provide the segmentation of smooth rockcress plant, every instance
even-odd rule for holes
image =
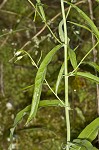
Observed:
[[[61,8],[62,18],[59,24],[58,28],[59,34],[59,38],[57,38],[51,29],[46,19],[46,16],[44,11],[43,6],[40,0],[36,0],[36,6],[31,2],[33,1],[28,0],[31,6],[35,9],[35,13],[36,13],[40,16],[42,20],[49,30],[49,31],[58,43],[45,57],[41,63],[39,67],[32,58],[29,53],[22,49],[16,52],[15,56],[16,60],[23,58],[23,56],[28,55],[33,66],[34,65],[37,69],[37,71],[35,79],[32,102],[31,104],[27,106],[16,115],[13,126],[10,130],[10,137],[11,143],[8,150],[12,150],[13,135],[15,129],[18,124],[26,114],[29,114],[26,124],[27,125],[34,118],[35,118],[39,107],[43,107],[56,106],[61,107],[65,109],[66,125],[67,130],[66,137],[66,147],[63,149],[70,150],[98,150],[97,148],[92,145],[92,141],[97,137],[99,129],[99,117],[97,118],[93,121],[87,126],[85,128],[79,135],[77,138],[71,141],[70,117],[69,111],[71,110],[69,105],[69,101],[68,90],[69,83],[68,81],[71,76],[80,76],[87,79],[91,81],[93,81],[99,84],[99,77],[98,77],[94,75],[89,72],[79,72],[78,69],[80,69],[80,65],[83,63],[87,64],[94,68],[95,70],[99,72],[99,67],[96,63],[90,62],[86,62],[85,60],[88,56],[99,43],[99,32],[96,26],[88,16],[80,9],[75,5],[65,0],[60,0],[60,4]],[[73,50],[70,48],[69,43],[70,39],[68,37],[67,28],[67,18],[69,14],[69,13],[72,8],[73,8],[77,11],[81,18],[83,18],[88,26],[82,25],[81,24],[70,21],[68,21],[70,23],[85,29],[95,36],[97,41],[95,45],[90,49],[80,61],[81,62],[77,63],[76,52],[76,48],[77,50],[78,46]],[[57,78],[55,91],[51,88],[46,79],[47,66],[48,66],[55,54],[59,52],[60,49],[64,49],[64,61],[61,67]],[[42,83],[46,83],[48,87],[54,95],[55,95],[56,99],[50,100],[40,100],[40,98],[42,90]],[[65,88],[65,92],[64,90],[65,96],[65,101],[61,100],[58,95],[58,92],[59,86],[63,76],[64,76],[65,80],[64,79]],[[73,68],[73,69],[70,73],[68,70],[68,61],[70,61]],[[65,11],[65,3],[69,5],[69,7],[67,13]]]

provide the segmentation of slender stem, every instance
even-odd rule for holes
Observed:
[[[49,30],[53,36],[56,40],[58,42],[61,44],[63,43],[55,36],[55,35],[46,21],[42,16],[38,10],[37,10],[35,6],[31,1],[32,0],[28,0],[28,1],[33,7],[41,18],[43,22],[44,22],[46,26]]]
[[[70,141],[70,124],[69,113],[68,104],[69,106],[68,97],[68,61],[67,56],[68,58],[67,53],[67,31],[66,20],[65,11],[64,4],[63,0],[61,0],[61,7],[63,20],[64,26],[64,40],[65,38],[64,47],[64,55],[65,69],[65,74],[64,72],[65,76],[65,113],[66,119],[67,133],[67,145],[66,150],[69,150],[68,142]]]
[[[46,79],[44,80],[46,84],[48,87],[56,97],[64,106],[64,103],[53,90],[50,86]]]
[[[47,27],[45,23],[45,25],[30,39],[32,40],[36,37],[38,37],[46,28]],[[52,18],[51,19],[51,20],[48,20],[47,23],[48,25],[49,21],[50,21],[50,23],[54,22],[61,14],[61,12],[60,12],[57,14]],[[21,48],[22,49],[23,49],[32,42],[30,40],[26,42]],[[85,1],[83,0],[82,1],[75,3],[75,5],[79,5],[83,3],[85,3]],[[65,12],[66,11],[70,8],[68,7],[69,8],[65,8]],[[0,10],[0,11],[5,12],[4,10]],[[9,13],[7,10],[6,13]],[[15,15],[17,15],[16,13]],[[37,10],[37,9],[36,8],[36,10]]]

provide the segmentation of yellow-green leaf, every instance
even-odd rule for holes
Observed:
[[[52,59],[52,58],[57,51],[62,47],[61,43],[60,45],[55,46],[46,56],[40,66],[37,72],[35,80],[34,88],[34,92],[32,100],[31,110],[28,118],[27,123],[34,117],[36,116],[37,111],[39,103],[41,92],[42,88],[42,84],[45,78],[45,77],[47,66],[50,62]]]
[[[66,1],[63,1],[66,3],[70,5],[74,8],[76,9],[79,14],[87,23],[90,27],[91,29],[94,33],[97,39],[99,39],[99,33],[98,29],[91,19],[80,9],[75,5],[70,3]]]
[[[83,131],[79,134],[78,138],[82,139],[86,139],[90,141],[91,142],[95,139],[98,134],[99,128],[99,117],[97,118],[88,125],[87,125]]]
[[[81,64],[87,64],[92,67],[97,71],[99,72],[99,65],[98,65],[94,62],[84,62]]]
[[[55,93],[57,94],[59,86],[60,83],[63,76],[64,68],[64,63],[63,63],[60,70],[57,78],[56,85]]]
[[[70,61],[74,69],[77,67],[77,61],[75,51],[73,50],[69,47],[68,46],[68,50]]]
[[[77,72],[76,75],[81,76],[88,79],[93,81],[99,84],[99,77],[96,76],[90,73],[86,72]]]

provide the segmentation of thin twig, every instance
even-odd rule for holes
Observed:
[[[39,30],[37,34],[36,34],[30,39],[32,40],[37,37],[46,29],[47,25],[44,25],[41,30]],[[61,16],[61,12],[59,13],[52,18],[52,19],[47,22],[47,24],[51,24],[52,23],[60,16]],[[31,41],[27,41],[21,48],[22,50],[24,48],[31,43]],[[87,1],[83,0],[81,1],[76,3],[75,5],[79,5],[86,2]],[[66,11],[70,8],[68,7],[69,8],[65,8],[65,12]]]
[[[9,34],[2,43],[0,47],[0,49],[6,44],[8,39],[9,39]]]
[[[5,4],[7,1],[8,0],[3,0],[3,1],[0,5],[0,9],[2,9]]]
[[[0,87],[2,96],[5,97],[4,88],[3,75],[3,63],[1,63],[0,66]]]
[[[93,9],[92,5],[92,1],[90,0],[88,0],[89,5],[90,17],[93,22],[94,22]],[[96,85],[97,99],[97,108],[98,106],[97,111],[99,117],[99,85],[97,83]],[[93,50],[93,56],[94,62],[97,62],[97,51],[95,47]],[[92,45],[94,46],[96,42],[94,35],[92,33]],[[95,71],[96,75],[97,77],[97,71]]]

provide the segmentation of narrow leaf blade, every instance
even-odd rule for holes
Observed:
[[[81,64],[87,64],[92,67],[97,71],[99,72],[99,66],[94,62],[84,62]]]
[[[31,109],[31,105],[26,106],[23,110],[22,110],[18,113],[17,114],[15,118],[13,126],[10,130],[10,139],[11,143],[9,147],[9,150],[12,150],[12,146],[13,136],[15,129],[19,122],[22,121],[23,117],[28,113],[29,113]],[[64,107],[65,105],[66,104],[62,105],[64,104],[62,103],[58,100],[56,99],[52,99],[54,100],[41,100],[39,104],[39,107],[44,107],[57,106]]]
[[[87,125],[83,131],[79,134],[78,138],[82,139],[86,139],[90,141],[91,142],[95,139],[98,134],[99,128],[99,117],[97,118],[88,125]]]
[[[81,76],[88,79],[93,81],[99,84],[99,77],[96,76],[90,73],[86,72],[77,72],[76,75]]]
[[[66,1],[63,1],[66,3],[70,5],[74,8],[76,9],[79,14],[80,16],[81,14],[81,16],[87,23],[90,27],[91,29],[94,33],[98,40],[99,38],[99,32],[97,28],[93,22],[83,11],[73,4],[70,3]]]
[[[77,62],[76,55],[74,51],[75,50],[73,50],[69,47],[68,46],[68,50],[70,61],[74,69],[77,67]]]
[[[63,20],[61,20],[61,23],[60,21],[58,29],[59,31],[59,36],[62,42],[64,42],[64,34],[62,26],[63,26]]]
[[[73,143],[75,143],[75,145],[79,145],[79,149],[77,150],[95,150],[92,148],[94,148],[90,141],[89,141],[85,139],[75,139],[74,138]]]
[[[64,68],[64,63],[63,63],[60,70],[57,78],[56,85],[55,93],[57,94],[59,86],[60,83],[63,76]]]
[[[36,116],[37,111],[39,103],[41,92],[42,88],[42,84],[44,80],[46,72],[47,65],[49,64],[52,59],[52,58],[57,51],[62,47],[61,43],[60,45],[55,46],[46,56],[40,66],[38,70],[36,75],[34,88],[34,92],[32,100],[31,110],[28,118],[27,123],[34,117]]]
[[[93,33],[88,27],[75,22],[69,21],[68,22],[74,25],[78,26],[87,30],[92,33]]]
[[[64,107],[66,105],[62,103],[58,100],[56,99],[54,100],[44,100],[40,101],[39,106],[39,107],[43,107],[56,106]]]
[[[43,20],[44,21],[46,21],[45,13],[41,2],[40,0],[35,0],[37,1],[37,5],[38,7]]]

